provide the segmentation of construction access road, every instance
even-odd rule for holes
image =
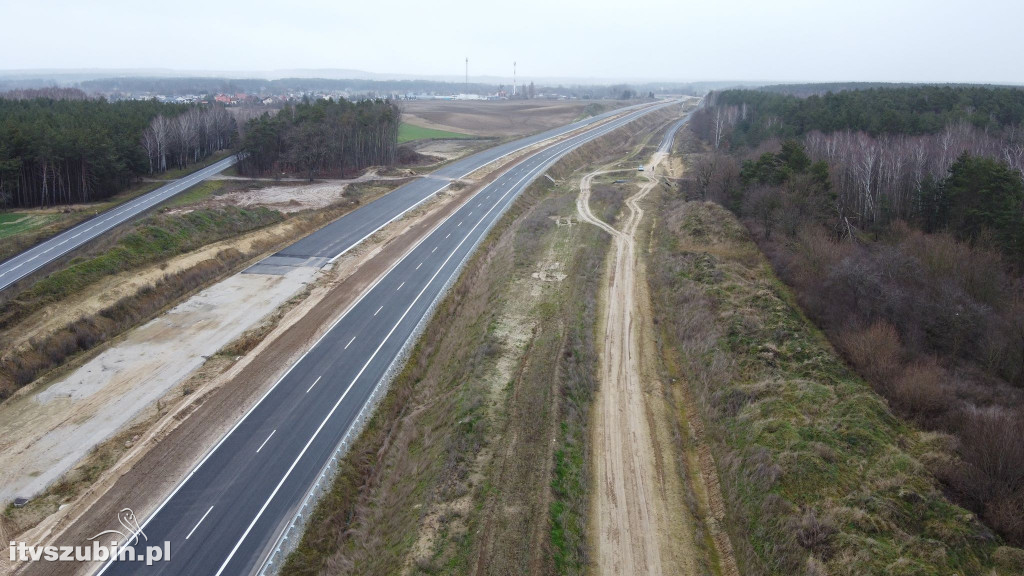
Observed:
[[[159,507],[140,526],[146,538],[135,545],[141,550],[152,542],[170,542],[172,560],[149,566],[135,562],[112,562],[102,567],[101,574],[251,574],[276,561],[275,544],[303,507],[316,484],[325,480],[329,465],[359,426],[382,384],[401,364],[402,358],[472,252],[520,192],[565,154],[642,116],[679,102],[663,102],[634,108],[613,119],[525,156],[470,198],[420,242],[355,302],[338,320],[239,421]],[[449,184],[441,178],[466,175],[479,167],[466,159],[448,166],[439,173],[403,187],[341,219],[253,267],[261,273],[273,273],[276,267],[289,268],[290,261],[336,258],[365,237]],[[490,163],[556,134],[548,133],[482,153]],[[553,132],[566,134],[585,126],[579,123]]]

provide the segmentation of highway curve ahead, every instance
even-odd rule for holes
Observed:
[[[164,201],[210,177],[221,172],[236,162],[236,157],[232,155],[207,167],[115,207],[69,229],[19,254],[0,264],[0,291],[64,255],[98,237]]]
[[[135,548],[142,554],[145,546],[170,542],[171,561],[147,565],[137,562],[120,561],[104,565],[99,574],[167,574],[200,576],[252,574],[266,566],[274,546],[344,440],[374,392],[390,370],[398,367],[403,350],[414,342],[417,333],[475,248],[521,191],[569,151],[650,112],[679,102],[669,102],[630,110],[628,114],[525,157],[478,192],[434,230],[362,296],[215,446],[142,526],[145,537]],[[257,265],[277,266],[275,258],[334,258],[383,221],[388,221],[424,199],[420,196],[445,184],[428,178],[411,184],[351,214],[348,227],[332,225]],[[443,176],[454,177],[473,171],[482,160],[467,159],[442,169]],[[542,135],[483,153],[483,159],[492,159],[547,136]],[[385,207],[373,207],[384,199]]]

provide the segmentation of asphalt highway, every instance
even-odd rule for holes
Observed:
[[[230,156],[201,170],[165,185],[153,191],[117,206],[71,228],[23,252],[0,264],[0,291],[64,255],[70,252],[179,193],[224,170],[236,162],[236,156]]]
[[[252,574],[261,568],[269,552],[383,378],[398,360],[470,255],[518,194],[569,151],[656,109],[680,104],[670,102],[633,110],[626,115],[527,156],[482,189],[428,235],[374,285],[313,345],[229,432],[141,526],[145,536],[134,548],[170,542],[171,561],[148,565],[123,561],[106,564],[99,574],[186,574],[196,576]],[[390,220],[422,200],[412,193],[396,206],[389,203],[369,215],[375,222],[363,226],[357,219],[349,223],[360,230],[329,226],[349,240],[321,231],[289,248],[299,257],[333,258],[359,241],[379,222]],[[479,160],[456,162],[441,171],[451,177],[473,171]],[[527,144],[520,141],[486,153],[491,160]],[[360,208],[355,215],[377,203]]]

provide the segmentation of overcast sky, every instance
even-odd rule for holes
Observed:
[[[1024,50],[1020,38],[1024,1],[1018,0],[775,0],[519,0],[500,2],[485,0],[331,0],[306,1],[220,0],[156,2],[133,0],[0,0],[0,69],[83,68],[168,68],[180,70],[261,70],[339,68],[402,74],[461,75],[468,55],[471,75],[511,76],[513,60],[518,62],[520,78],[567,77],[620,79],[828,81],[926,81],[1024,83]]]

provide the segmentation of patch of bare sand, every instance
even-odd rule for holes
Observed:
[[[203,455],[294,361],[384,272],[420,239],[465,201],[475,190],[468,187],[462,191],[442,194],[389,225],[340,258],[319,280],[304,301],[292,307],[276,326],[256,347],[237,362],[217,362],[214,357],[188,381],[198,384],[189,397],[165,398],[169,407],[150,420],[138,441],[112,468],[106,470],[89,490],[20,535],[21,540],[36,542],[79,543],[90,535],[105,529],[111,515],[127,505],[144,518],[184,477]],[[23,574],[63,574],[82,573],[92,567],[66,563],[24,565]]]
[[[11,329],[0,334],[0,345],[9,350],[23,345],[34,339],[61,329],[80,318],[97,313],[121,299],[139,292],[142,288],[153,285],[165,276],[192,268],[200,262],[214,258],[223,250],[233,248],[247,254],[262,246],[275,244],[295,234],[296,225],[295,221],[287,221],[237,237],[210,244],[194,251],[173,257],[163,263],[105,277],[94,284],[87,290],[51,304],[27,317]],[[4,411],[0,404],[0,421]],[[22,388],[20,393],[30,389]]]
[[[229,343],[289,298],[314,276],[316,269],[298,268],[284,276],[241,274],[233,276],[201,292],[154,320],[128,333],[125,338],[64,377],[43,388],[0,405],[0,502],[17,496],[33,496],[56,480],[88,453],[92,446],[105,440],[202,364],[207,356]]]
[[[184,213],[193,210],[198,206],[209,207],[235,206],[244,208],[262,206],[277,210],[284,213],[292,213],[307,210],[317,210],[338,203],[347,198],[346,191],[351,184],[378,181],[406,180],[409,176],[381,176],[376,169],[370,169],[357,178],[345,179],[321,180],[310,182],[306,180],[296,181],[292,179],[269,180],[273,182],[302,182],[300,183],[286,183],[270,186],[258,186],[216,195],[196,205],[172,210],[171,213]],[[225,176],[220,179],[238,179],[235,177]],[[250,182],[254,179],[244,178]]]
[[[605,294],[606,312],[602,321],[601,358],[600,365],[601,385],[596,398],[592,429],[595,489],[593,504],[593,537],[596,544],[596,567],[599,574],[697,574],[699,550],[693,539],[692,521],[682,505],[684,489],[673,459],[661,386],[645,366],[642,333],[650,319],[644,317],[639,301],[647,295],[639,285],[635,235],[644,214],[639,202],[658,182],[651,172],[661,160],[662,154],[656,154],[647,173],[648,183],[626,201],[629,213],[620,232],[594,216],[588,205],[591,181],[599,172],[589,174],[583,178],[577,204],[581,219],[598,226],[613,235],[613,251],[609,258]]]

